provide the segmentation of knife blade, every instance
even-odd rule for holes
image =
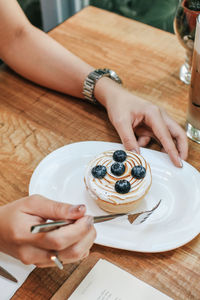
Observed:
[[[5,269],[4,268],[0,266],[0,276],[1,276],[7,279],[16,283],[19,281],[11,274]]]

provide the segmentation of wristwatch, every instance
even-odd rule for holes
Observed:
[[[95,104],[98,102],[95,98],[94,95],[94,91],[95,85],[98,80],[103,77],[107,77],[110,78],[116,82],[120,84],[122,84],[122,82],[118,75],[112,70],[104,68],[105,69],[97,69],[91,72],[86,78],[84,82],[83,88],[83,92],[84,98],[90,102],[91,103]]]

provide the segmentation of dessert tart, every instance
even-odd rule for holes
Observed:
[[[90,195],[97,203],[99,207],[106,211],[114,213],[125,213],[134,210],[142,199],[143,199],[149,190],[152,182],[152,177],[149,163],[140,155],[130,151],[119,150],[115,151],[110,150],[102,153],[97,156],[87,165],[84,180],[86,187]]]

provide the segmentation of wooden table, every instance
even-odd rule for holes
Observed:
[[[49,153],[57,148],[70,143],[87,140],[97,140],[119,142],[119,137],[110,123],[104,110],[74,98],[57,93],[35,85],[17,75],[6,67],[2,66],[0,70],[0,196],[1,205],[27,195],[29,182],[32,173],[39,162]],[[165,108],[171,116],[184,126],[187,106],[188,87],[180,81],[178,75],[180,66],[184,60],[184,51],[173,35],[112,13],[92,7],[88,7],[51,31],[49,35],[96,68],[103,67],[108,67],[115,70],[123,80],[126,87],[135,93]],[[200,236],[177,250],[156,254],[144,254],[94,245],[92,251],[104,255],[109,259],[132,272],[135,276],[151,285],[175,299],[200,299]],[[13,298],[27,300],[34,299],[49,299],[56,291],[77,266],[77,264],[65,265],[64,271],[60,271],[55,268],[43,269],[35,269]],[[190,150],[188,162],[200,171],[200,145],[190,141]],[[152,145],[151,149],[157,149],[157,145]]]

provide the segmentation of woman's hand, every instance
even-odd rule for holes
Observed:
[[[186,134],[182,128],[173,120],[170,117],[164,110],[151,103],[134,95],[117,84],[110,79],[106,78],[102,78],[97,84],[95,91],[95,97],[106,107],[110,121],[113,124],[117,131],[125,148],[132,151],[139,153],[139,146],[145,147],[152,138],[161,144],[163,148],[162,150],[168,153],[173,163],[178,167],[182,167],[181,159],[186,159],[188,154],[188,144]]]
[[[49,200],[39,195],[34,195],[29,197],[23,198],[12,203],[0,207],[0,251],[8,254],[20,260],[25,264],[34,264],[39,267],[44,267],[55,266],[50,257],[56,251],[63,263],[70,263],[81,259],[87,256],[96,236],[96,232],[93,225],[92,217],[88,216],[85,216],[85,206],[83,205],[74,206]],[[48,219],[56,220],[65,219],[73,219],[77,221],[73,224],[45,233],[32,234],[30,231],[31,226],[41,223],[43,223]]]

